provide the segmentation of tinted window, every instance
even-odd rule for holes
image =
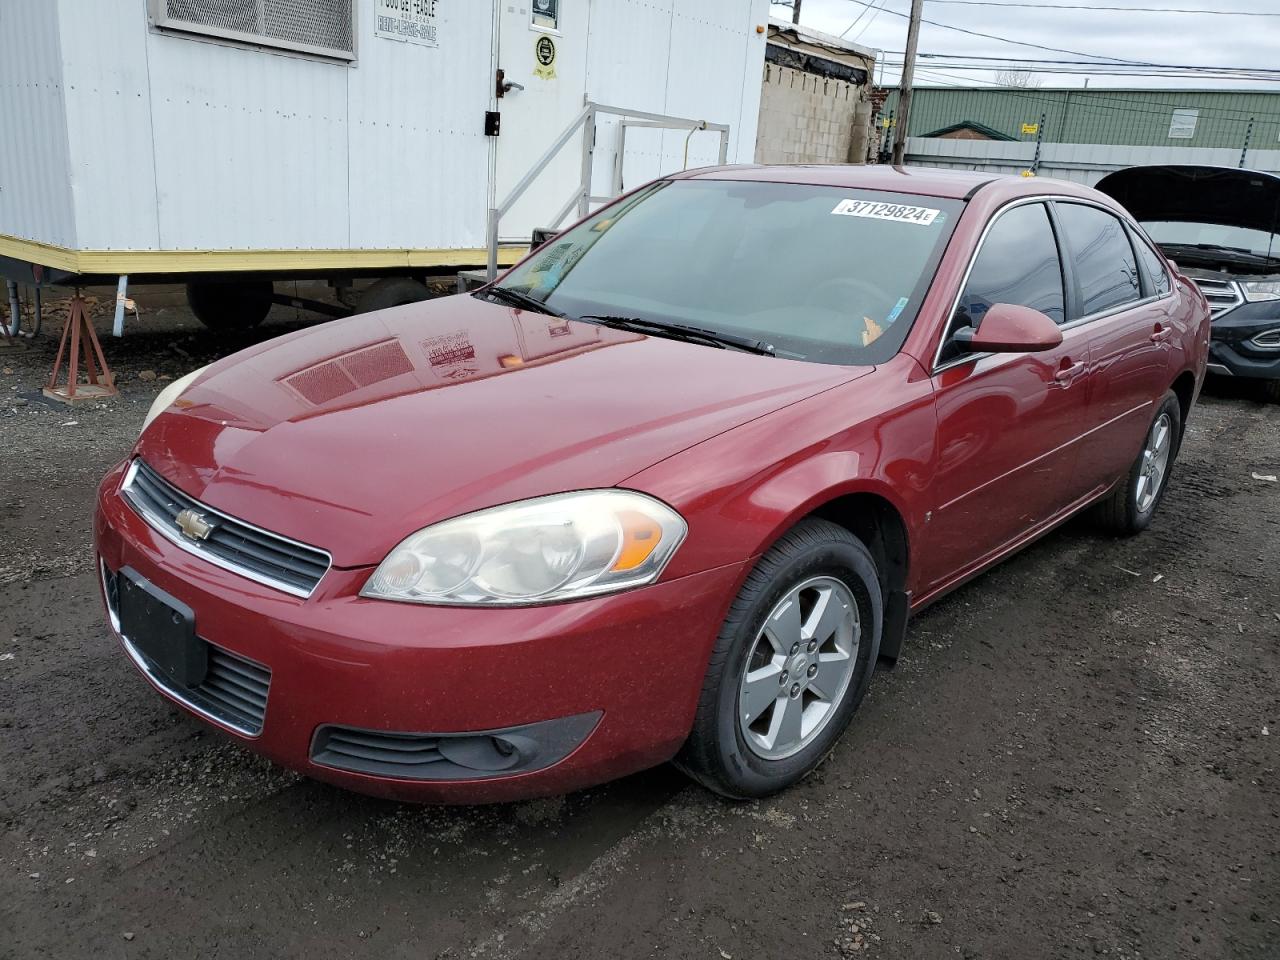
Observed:
[[[1151,294],[1157,296],[1161,296],[1170,292],[1171,288],[1171,282],[1163,260],[1148,244],[1139,238],[1134,238],[1134,245],[1142,262],[1143,267],[1151,283]]]
[[[1080,204],[1059,203],[1057,207],[1064,234],[1065,244],[1072,257],[1082,296],[1081,316],[1089,316],[1140,298],[1140,282],[1134,253],[1123,225],[1118,218],[1097,208]]]
[[[1027,306],[1043,312],[1057,323],[1064,323],[1064,286],[1060,259],[1051,224],[1043,204],[1029,204],[1013,208],[999,217],[988,232],[972,269],[957,310],[952,329],[968,326],[978,327],[988,308],[997,303]]]
[[[548,244],[499,282],[572,317],[614,316],[682,324],[766,341],[774,345],[778,356],[841,364],[880,363],[896,353],[913,321],[962,203],[956,200],[865,191],[852,188],[749,181],[691,179],[661,182],[601,211]]]

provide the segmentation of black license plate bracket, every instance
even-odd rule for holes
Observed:
[[[172,683],[188,688],[198,686],[205,678],[208,667],[208,644],[195,635],[195,616],[191,608],[156,586],[132,568],[125,567],[119,572],[118,611],[122,633],[133,647]]]

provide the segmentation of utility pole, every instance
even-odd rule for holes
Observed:
[[[913,79],[922,14],[923,0],[912,0],[907,41],[901,78],[900,94],[897,112],[898,116],[895,132],[892,162],[895,167],[904,163],[905,147],[909,121]]]
[[[801,6],[802,0],[793,0],[793,24],[800,24]]]

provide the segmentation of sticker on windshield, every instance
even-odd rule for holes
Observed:
[[[891,324],[896,321],[908,304],[909,300],[906,296],[899,299],[886,318],[886,323]]]
[[[939,209],[881,202],[846,199],[840,201],[832,211],[832,215],[840,215],[879,219],[926,226],[931,225],[941,213]]]

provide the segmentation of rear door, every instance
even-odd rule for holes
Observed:
[[[926,590],[938,589],[974,570],[1063,514],[1081,493],[1073,477],[1079,438],[1087,428],[1089,343],[1085,332],[1064,327],[1062,345],[1046,352],[1014,354],[966,354],[948,343],[956,328],[979,325],[988,308],[999,302],[1036,308],[1061,325],[1066,321],[1066,285],[1060,251],[1046,203],[1037,200],[1008,206],[996,215],[983,238],[938,354],[933,378],[938,416],[938,466],[932,486],[937,493],[928,528]]]
[[[1161,264],[1157,277],[1141,266],[1132,235],[1119,217],[1104,208],[1087,203],[1061,200],[1053,204],[1067,258],[1069,312],[1073,318],[1067,328],[1085,333],[1090,343],[1092,391],[1089,432],[1082,443],[1077,468],[1081,481],[1094,491],[1111,485],[1126,473],[1137,456],[1152,419],[1154,405],[1168,387],[1171,340],[1175,333],[1170,281]]]

